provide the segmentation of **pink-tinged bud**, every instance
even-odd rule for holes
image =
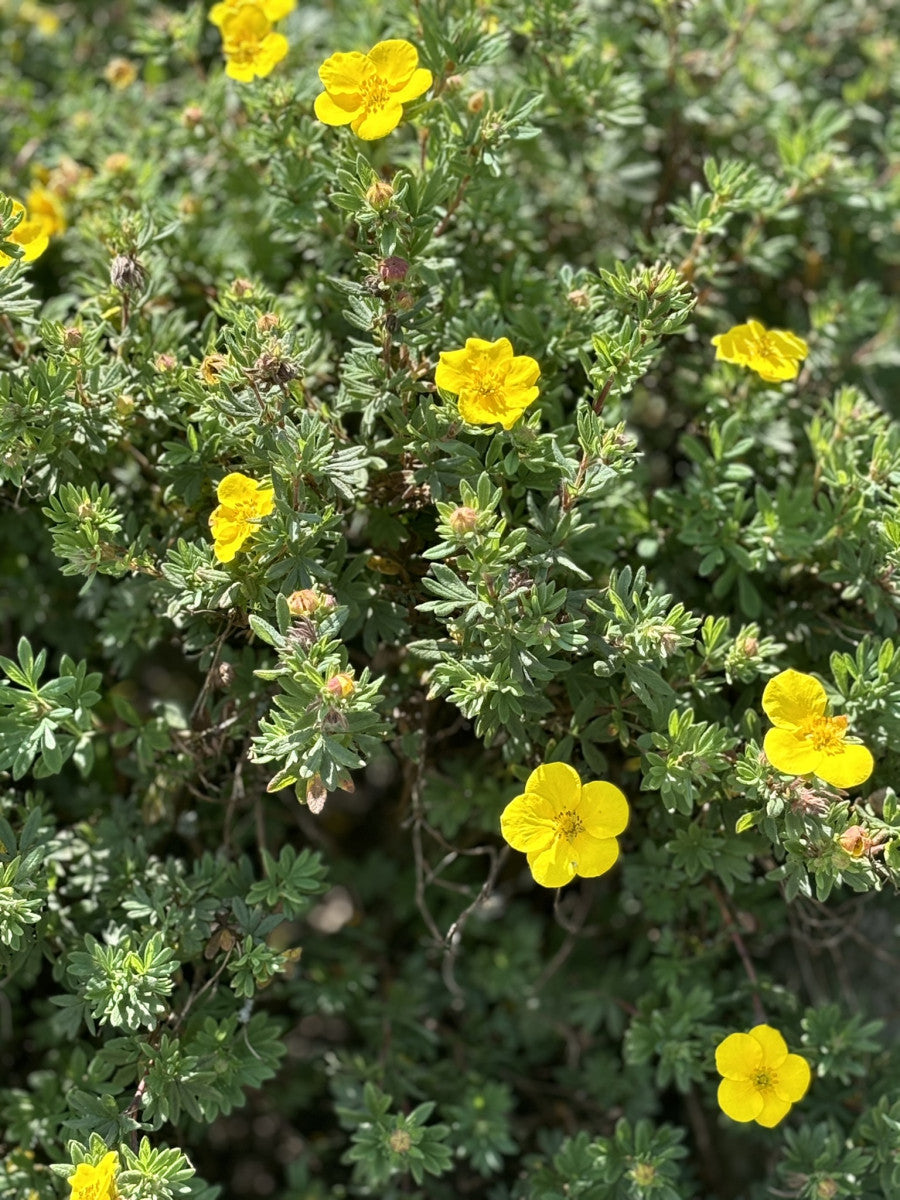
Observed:
[[[231,288],[232,293],[238,298],[243,298],[253,293],[253,282],[241,276],[233,281]]]
[[[381,279],[386,282],[399,282],[404,280],[409,270],[409,262],[400,256],[390,256],[379,262],[378,272]]]
[[[449,515],[448,524],[455,535],[462,536],[474,532],[477,526],[478,514],[474,509],[468,506],[459,506]]]
[[[177,362],[175,356],[165,353],[161,353],[156,356],[154,365],[157,371],[161,373],[166,373],[175,369]]]
[[[189,105],[181,112],[181,120],[184,126],[190,129],[194,129],[204,122],[204,112],[202,108],[196,105]]]
[[[365,196],[367,202],[370,206],[378,211],[382,211],[389,206],[394,195],[394,189],[387,181],[375,180],[367,190]]]
[[[349,674],[341,672],[333,676],[327,681],[326,686],[327,690],[337,698],[347,698],[352,695],[356,688],[355,682]]]

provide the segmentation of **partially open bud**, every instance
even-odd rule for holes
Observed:
[[[136,257],[130,254],[118,254],[112,261],[110,268],[110,283],[119,290],[125,292],[137,290],[142,286],[146,275],[145,269]]]
[[[379,180],[375,180],[367,190],[365,196],[367,203],[373,208],[379,211],[386,209],[390,204],[394,194],[394,190],[390,184],[385,181]]]
[[[287,602],[291,615],[297,617],[315,612],[320,603],[320,596],[313,588],[306,588],[294,592],[288,597]]]
[[[274,385],[284,385],[296,378],[299,372],[296,366],[287,359],[281,357],[277,354],[264,352],[257,358],[250,372],[258,383]]]
[[[458,506],[450,515],[448,519],[449,526],[456,535],[461,536],[471,533],[476,529],[478,518],[478,512],[469,506]]]
[[[216,353],[205,356],[200,365],[199,372],[203,382],[210,386],[216,386],[220,372],[224,368],[228,361],[225,355]]]
[[[865,828],[859,825],[853,825],[841,834],[838,841],[842,848],[853,858],[860,858],[867,854],[871,851],[874,841]]]
[[[327,690],[334,696],[338,698],[346,698],[353,694],[356,689],[355,683],[351,676],[347,673],[342,672],[333,676],[327,681],[326,686]]]

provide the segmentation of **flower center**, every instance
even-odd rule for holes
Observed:
[[[556,820],[556,835],[564,838],[571,843],[579,833],[583,832],[584,824],[580,816],[572,810],[566,810],[559,815]]]
[[[484,405],[491,410],[500,410],[503,406],[503,398],[502,393],[506,372],[488,368],[476,371],[472,389]]]
[[[360,91],[362,96],[364,109],[368,112],[380,110],[387,106],[390,94],[390,89],[387,81],[377,73],[362,81]]]
[[[841,753],[848,722],[847,716],[831,717],[819,715],[808,719],[800,730],[800,736],[811,742],[814,749],[829,754],[836,754]]]
[[[777,1077],[773,1072],[763,1070],[756,1073],[753,1079],[753,1083],[757,1090],[764,1092],[770,1091],[775,1085],[777,1081]]]

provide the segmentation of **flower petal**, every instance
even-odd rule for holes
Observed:
[[[775,1087],[775,1092],[780,1099],[793,1103],[801,1099],[805,1094],[810,1084],[811,1074],[809,1064],[802,1056],[790,1053],[778,1069],[778,1078]]]
[[[402,104],[418,98],[428,90],[432,84],[433,78],[431,71],[424,68],[417,68],[409,80],[400,90],[395,92],[395,99]]]
[[[801,338],[789,331],[783,330],[771,330],[768,334],[768,340],[777,352],[787,358],[805,359],[808,355],[809,351],[807,343]]]
[[[781,1100],[774,1090],[762,1095],[763,1103],[761,1110],[754,1119],[760,1125],[767,1128],[771,1128],[778,1124],[789,1112],[791,1105],[790,1101]]]
[[[259,485],[254,500],[254,507],[256,517],[260,518],[271,514],[274,509],[275,502],[274,491],[271,487]]]
[[[604,781],[595,781],[583,785],[578,811],[587,832],[595,838],[608,838],[617,836],[626,828],[629,818],[629,805],[623,793],[612,784]]]
[[[506,377],[505,386],[512,390],[523,390],[532,388],[540,375],[540,366],[534,358],[526,355],[520,355],[513,358]]]
[[[374,66],[366,55],[355,51],[346,53],[335,53],[323,62],[318,71],[319,77],[326,90],[334,96],[338,94],[348,95],[359,95],[360,85],[375,74]]]
[[[780,1032],[766,1024],[760,1024],[751,1029],[748,1035],[756,1041],[762,1047],[763,1061],[764,1070],[778,1070],[788,1056],[788,1050],[786,1042]]]
[[[764,358],[760,356],[752,356],[749,364],[760,376],[766,382],[783,382],[797,377],[799,373],[799,363],[793,359],[781,359],[774,361],[770,358]]]
[[[541,765],[531,773],[525,785],[525,793],[536,793],[551,803],[557,815],[567,810],[576,808],[579,804],[582,785],[578,773],[571,765],[560,762],[552,762]]]
[[[776,728],[768,731],[764,739],[763,750],[770,762],[777,770],[794,775],[804,775],[814,771],[818,773],[818,768],[826,757],[823,752],[815,749],[810,741],[786,729]]]
[[[841,750],[834,754],[823,754],[818,764],[813,769],[821,779],[835,787],[846,789],[858,786],[869,778],[874,768],[874,760],[872,754],[865,746],[852,743],[844,743]]]
[[[784,729],[796,729],[812,716],[824,714],[827,701],[824,685],[811,675],[788,669],[778,674],[767,683],[762,698],[762,707],[773,724]]]
[[[615,837],[597,838],[583,831],[573,839],[572,850],[575,860],[575,868],[578,875],[589,878],[605,874],[615,863],[619,855],[619,845]]]
[[[564,886],[574,878],[576,872],[570,843],[564,838],[557,838],[550,846],[541,851],[528,854],[527,859],[534,878],[539,885],[550,888],[556,888]]]
[[[466,348],[452,351],[441,352],[438,365],[435,371],[435,380],[436,386],[444,390],[457,394],[470,382],[470,375],[468,370],[469,354]]]
[[[403,115],[403,109],[401,104],[394,102],[389,102],[382,108],[362,113],[355,118],[351,126],[354,132],[363,140],[375,140],[385,136],[395,129],[402,119]]]
[[[517,796],[509,802],[500,817],[501,834],[513,849],[524,852],[534,853],[546,848],[555,837],[557,812],[551,801],[535,792]]]
[[[216,493],[221,505],[231,506],[251,500],[257,489],[257,482],[241,472],[231,472],[219,482]]]
[[[718,1046],[715,1054],[717,1071],[726,1079],[736,1081],[744,1081],[761,1067],[763,1060],[763,1051],[760,1042],[748,1034],[737,1032],[728,1036]]]
[[[326,91],[317,96],[314,105],[315,116],[323,123],[330,126],[338,126],[350,124],[359,112],[361,101],[359,95],[350,95],[338,94],[335,98]]]
[[[390,39],[378,43],[369,51],[368,56],[378,75],[387,82],[392,91],[397,91],[409,82],[418,65],[418,52],[410,42],[402,39]]]
[[[511,413],[506,411],[500,411],[497,404],[488,404],[481,393],[465,389],[460,391],[458,404],[460,416],[471,424],[493,424],[499,421],[503,424],[504,428],[509,428],[521,415],[521,410],[517,410]]]
[[[727,1079],[723,1079],[718,1088],[717,1097],[719,1105],[723,1112],[733,1120],[744,1123],[756,1119],[763,1108],[763,1098],[760,1092],[752,1083]]]

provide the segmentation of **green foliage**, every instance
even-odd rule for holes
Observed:
[[[391,0],[296,7],[277,22],[291,52],[267,77],[241,84],[224,76],[221,36],[204,4],[59,5],[1,4],[7,65],[0,86],[7,145],[0,176],[0,557],[0,1197],[58,1200],[76,1169],[117,1151],[120,1200],[335,1197],[635,1200],[879,1200],[900,1193],[895,931],[900,870],[900,433],[897,421],[898,40],[890,0],[650,0]],[[551,761],[622,789],[631,810],[615,868],[550,895],[500,835],[500,815],[537,766]],[[847,791],[777,770],[765,755],[764,686],[789,666],[822,679],[831,708],[876,758],[872,778]],[[387,137],[368,142],[314,118],[322,60],[390,38],[410,39],[435,81]],[[765,1018],[812,1064],[812,1088],[775,1129],[733,1123],[717,1105],[716,1045]],[[472,338],[505,339],[540,365],[539,396],[512,427],[469,424],[433,379],[440,356]],[[809,349],[797,378],[779,384],[717,357],[711,338],[752,318],[803,337]],[[222,480],[237,471],[273,488],[274,504],[230,561],[217,559],[208,525]],[[12,197],[40,208],[39,188],[66,216],[40,257],[25,263]]]

